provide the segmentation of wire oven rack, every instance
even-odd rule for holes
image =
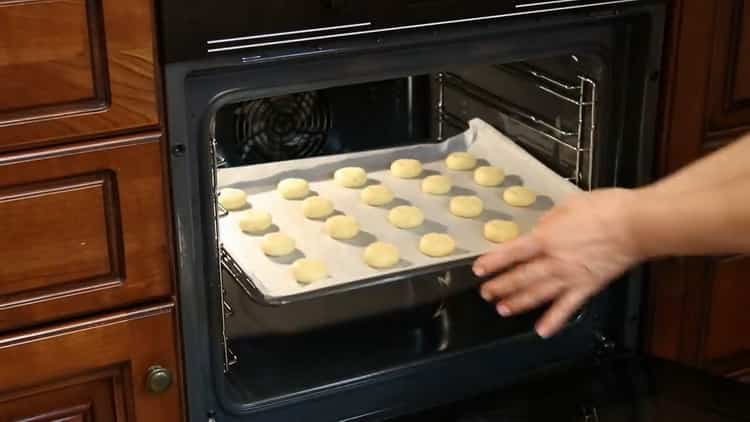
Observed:
[[[596,132],[597,84],[594,80],[584,75],[578,75],[576,82],[564,81],[528,64],[494,65],[496,71],[506,73],[529,82],[542,93],[562,102],[577,106],[577,121],[573,129],[564,127],[560,124],[554,124],[534,113],[454,73],[446,72],[437,73],[435,77],[437,84],[436,114],[437,126],[437,141],[443,140],[446,132],[446,125],[462,130],[468,128],[468,123],[450,110],[446,100],[446,88],[456,90],[467,96],[496,110],[517,124],[559,147],[571,151],[575,156],[573,173],[566,178],[583,189],[591,189],[594,183],[593,176],[594,172],[593,162]],[[225,294],[223,275],[225,269],[243,286],[240,279],[243,274],[231,257],[224,249],[218,237],[218,217],[228,214],[212,196],[216,242],[219,258],[218,282],[221,293],[221,341],[223,353],[223,366],[225,374],[239,360],[230,348],[226,332],[226,318],[231,317],[234,309]],[[212,137],[209,147],[209,154],[214,164],[211,172],[212,186],[216,187],[217,169],[225,166],[223,158],[218,152],[216,138]],[[514,140],[523,143],[519,138]],[[215,133],[212,126],[211,133]]]
[[[594,170],[593,163],[596,129],[597,95],[597,84],[593,79],[579,74],[575,83],[561,80],[527,64],[513,64],[511,65],[496,65],[492,69],[509,74],[529,82],[545,95],[577,107],[577,120],[575,129],[569,129],[550,122],[531,111],[527,110],[492,92],[454,73],[444,72],[436,74],[437,88],[437,140],[444,140],[445,126],[449,125],[462,130],[468,127],[467,122],[451,111],[446,99],[446,88],[455,90],[470,98],[496,110],[517,124],[562,148],[569,150],[575,154],[574,169],[568,180],[585,189],[592,189]],[[523,144],[522,139],[515,140]]]

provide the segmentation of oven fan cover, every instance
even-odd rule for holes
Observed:
[[[247,101],[235,109],[235,136],[236,146],[244,163],[253,163],[294,159],[318,155],[325,147],[332,124],[330,108],[324,96],[315,91]]]

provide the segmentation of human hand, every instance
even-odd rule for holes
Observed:
[[[531,233],[500,245],[475,261],[473,270],[477,276],[484,277],[507,270],[481,285],[480,294],[487,302],[496,302],[497,313],[507,316],[523,312],[549,302],[553,303],[536,324],[536,331],[542,337],[548,337],[556,333],[585,301],[603,289],[612,280],[642,259],[625,211],[636,203],[637,192],[623,189],[607,189],[588,193],[577,194],[565,202],[555,207],[542,217]]]

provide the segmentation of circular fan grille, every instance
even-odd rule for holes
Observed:
[[[267,161],[282,160],[306,157],[318,154],[325,146],[331,124],[330,112],[327,104],[317,92],[301,93],[250,101],[245,103],[236,110],[236,141],[240,143],[242,160],[246,162],[262,160]]]

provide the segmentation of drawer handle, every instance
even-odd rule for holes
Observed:
[[[147,391],[154,393],[163,393],[172,385],[172,373],[170,370],[159,365],[153,365],[148,368],[147,373]]]

